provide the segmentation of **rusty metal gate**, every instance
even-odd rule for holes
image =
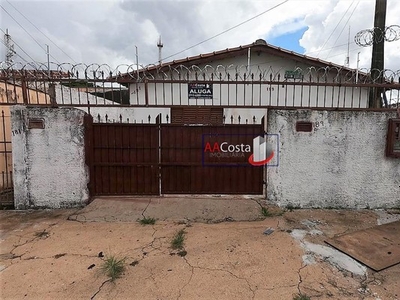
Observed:
[[[263,167],[253,167],[248,164],[245,156],[232,159],[230,152],[225,157],[215,152],[205,150],[206,143],[223,143],[226,139],[231,145],[252,144],[253,137],[262,134],[262,125],[256,125],[185,126],[169,124],[151,124],[93,123],[90,115],[86,119],[86,142],[87,146],[86,159],[90,169],[90,178],[89,189],[92,196],[99,195],[148,195],[171,194],[263,194]]]

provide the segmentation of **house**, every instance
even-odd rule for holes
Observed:
[[[127,74],[116,74],[102,81],[97,78],[85,78],[94,95],[82,92],[82,88],[74,90],[68,85],[57,85],[55,91],[56,107],[15,107],[13,111],[12,130],[28,129],[13,137],[15,187],[17,208],[40,207],[67,207],[86,204],[95,195],[234,194],[263,195],[268,201],[283,206],[315,207],[380,208],[398,207],[400,203],[400,158],[399,139],[400,120],[395,109],[368,109],[370,88],[400,90],[399,84],[374,85],[365,73],[274,47],[261,40],[251,44],[143,68]],[[128,87],[129,103],[112,101],[113,88],[126,90],[117,84]],[[26,124],[37,119],[42,120],[44,126],[31,128]],[[108,118],[104,119],[100,112],[106,111]],[[108,94],[111,100],[98,95]]]
[[[266,107],[368,108],[369,87],[355,87],[355,83],[360,83],[368,79],[367,74],[342,66],[303,55],[267,44],[264,40],[260,39],[253,43],[246,45],[208,53],[147,67],[134,72],[113,78],[120,82],[126,82],[130,92],[130,104],[134,106],[159,107],[202,106],[223,108],[223,115],[227,117],[233,116],[236,120],[240,114],[243,120],[252,118],[261,119],[259,108]]]

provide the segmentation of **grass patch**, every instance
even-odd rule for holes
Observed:
[[[176,233],[171,242],[171,248],[175,250],[178,249],[182,249],[184,244],[185,239],[185,235],[186,233],[183,228]]]
[[[295,296],[294,295],[293,300],[310,300],[312,299],[308,296],[304,294],[299,294]]]
[[[265,217],[270,217],[274,215],[269,211],[269,210],[268,208],[262,206],[261,209],[261,214]]]
[[[156,219],[151,217],[145,217],[143,218],[139,221],[141,225],[154,225],[156,223]]]
[[[101,272],[108,277],[113,281],[118,278],[120,278],[125,269],[125,264],[126,258],[119,258],[113,255],[111,255],[105,259],[100,269]]]

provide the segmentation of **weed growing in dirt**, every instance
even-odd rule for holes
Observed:
[[[156,219],[151,217],[145,217],[139,221],[141,225],[154,225],[156,223]]]
[[[110,277],[111,281],[113,281],[121,276],[125,269],[125,264],[126,258],[119,258],[113,255],[111,255],[106,258],[101,266],[100,270],[105,276]]]
[[[186,233],[183,228],[176,233],[171,242],[171,248],[176,250],[177,249],[182,249],[184,244],[185,236]]]
[[[36,237],[41,238],[45,238],[49,236],[49,234],[46,230],[42,230],[44,231],[36,232],[35,235]]]
[[[265,217],[269,217],[273,215],[268,209],[269,208],[263,207],[261,207],[261,214]]]
[[[312,299],[308,296],[304,294],[299,294],[295,296],[294,295],[293,300],[310,300]]]

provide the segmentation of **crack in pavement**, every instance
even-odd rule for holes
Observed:
[[[104,285],[108,282],[111,282],[112,279],[111,278],[106,280],[100,285],[100,286],[97,292],[94,294],[93,295],[90,299],[93,300],[97,295],[98,294],[99,294]]]
[[[302,287],[300,287],[303,281],[301,274],[301,270],[305,268],[306,267],[307,267],[306,263],[305,265],[303,265],[299,268],[298,273],[297,271],[299,277],[299,281],[297,285],[297,288],[299,295],[302,295],[301,288]]]
[[[142,259],[140,259],[140,261],[147,257],[147,254],[151,253],[158,250],[159,251],[160,251],[162,247],[162,243],[161,240],[167,238],[165,237],[154,237],[158,230],[154,227],[156,226],[152,226],[153,230],[152,236],[153,240],[149,243],[141,247],[140,246],[142,253]],[[157,240],[160,243],[158,247],[157,247],[154,245]],[[147,248],[151,248],[151,250],[147,252]]]
[[[252,298],[253,300],[258,289],[259,288],[253,289],[248,279],[244,277],[241,277],[233,273],[232,271],[223,269],[216,269],[204,267],[197,266],[193,266],[188,260],[186,257],[183,257],[185,261],[189,266],[192,270],[192,271],[191,275],[188,281],[179,291],[179,295],[177,299],[177,300],[180,299],[183,289],[190,284],[191,281],[194,273],[194,269],[207,270],[207,271],[216,272],[214,271],[224,272],[229,274],[239,280],[244,280],[248,286],[248,287],[252,294]]]
[[[181,296],[182,292],[190,283],[194,274],[194,268],[188,261],[186,257],[183,257],[186,263],[191,269],[191,274],[188,281],[187,282],[183,287],[179,289],[179,294],[177,298],[177,300],[179,300]]]
[[[42,230],[40,234],[36,234],[34,238],[26,240],[25,242],[21,243],[20,244],[21,239],[27,235],[29,234],[25,234],[21,236],[16,235],[19,237],[17,245],[13,245],[13,247],[11,251],[8,252],[12,255],[12,257],[8,259],[11,259],[20,258],[26,254],[27,252],[24,253],[20,255],[15,255],[14,252],[16,249],[23,246],[33,242],[36,240],[43,239],[42,233],[46,233],[46,237],[44,239],[48,238],[50,235],[50,229],[60,223],[58,221],[57,223],[53,223],[51,224],[46,228]]]
[[[149,206],[152,200],[150,197],[147,205],[144,210],[143,210],[141,214],[143,217],[143,218],[147,218],[146,217],[144,214]]]

